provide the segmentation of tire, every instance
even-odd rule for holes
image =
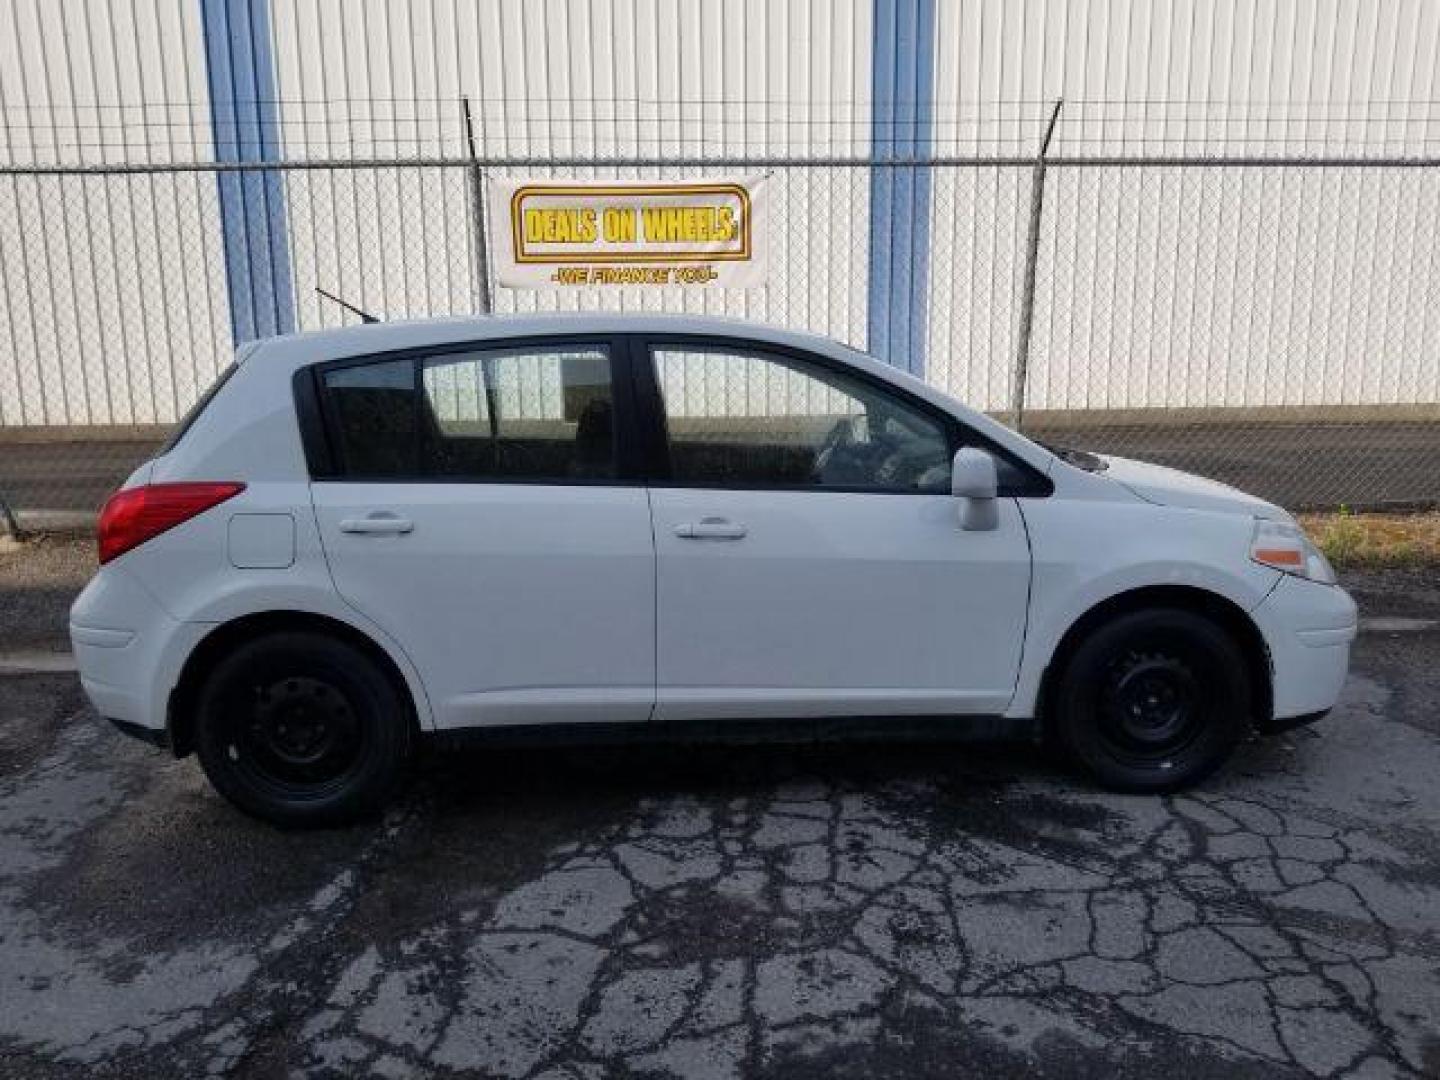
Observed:
[[[1127,793],[1162,793],[1194,785],[1218,768],[1246,735],[1251,725],[1251,691],[1245,658],[1231,635],[1210,619],[1183,609],[1155,608],[1120,615],[1088,635],[1063,668],[1054,700],[1053,731],[1062,747],[1104,787]]]
[[[243,643],[216,665],[198,694],[194,749],[214,788],[242,812],[281,826],[340,825],[373,815],[382,807],[400,779],[414,743],[410,708],[391,678],[364,652],[338,639],[315,632],[277,632]]]

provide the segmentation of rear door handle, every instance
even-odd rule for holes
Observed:
[[[678,524],[674,528],[674,535],[680,538],[694,539],[737,540],[744,538],[747,534],[746,526],[722,518],[714,517],[705,517],[701,521]]]
[[[339,524],[340,530],[345,533],[369,535],[393,535],[406,534],[413,531],[414,525],[413,521],[388,513],[375,513],[362,518],[352,518],[342,519]]]

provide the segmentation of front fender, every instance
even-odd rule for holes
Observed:
[[[1247,558],[1253,519],[1243,515],[1135,504],[1097,504],[1063,499],[1021,501],[1031,537],[1034,565],[1029,613],[1016,692],[1006,715],[1021,717],[1034,716],[1043,677],[1066,632],[1090,611],[1117,596],[1156,586],[1187,588],[1219,596],[1245,612],[1253,612],[1283,576]]]

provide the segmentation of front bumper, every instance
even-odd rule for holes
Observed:
[[[1253,613],[1269,648],[1273,677],[1272,717],[1260,724],[1262,730],[1280,730],[1316,719],[1335,706],[1348,673],[1350,647],[1357,633],[1358,613],[1355,603],[1343,589],[1285,575]]]

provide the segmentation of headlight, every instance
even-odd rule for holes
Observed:
[[[1334,571],[1321,551],[1312,543],[1299,526],[1265,519],[1256,519],[1250,547],[1250,559],[1273,569],[1324,584],[1334,584],[1336,580]]]

